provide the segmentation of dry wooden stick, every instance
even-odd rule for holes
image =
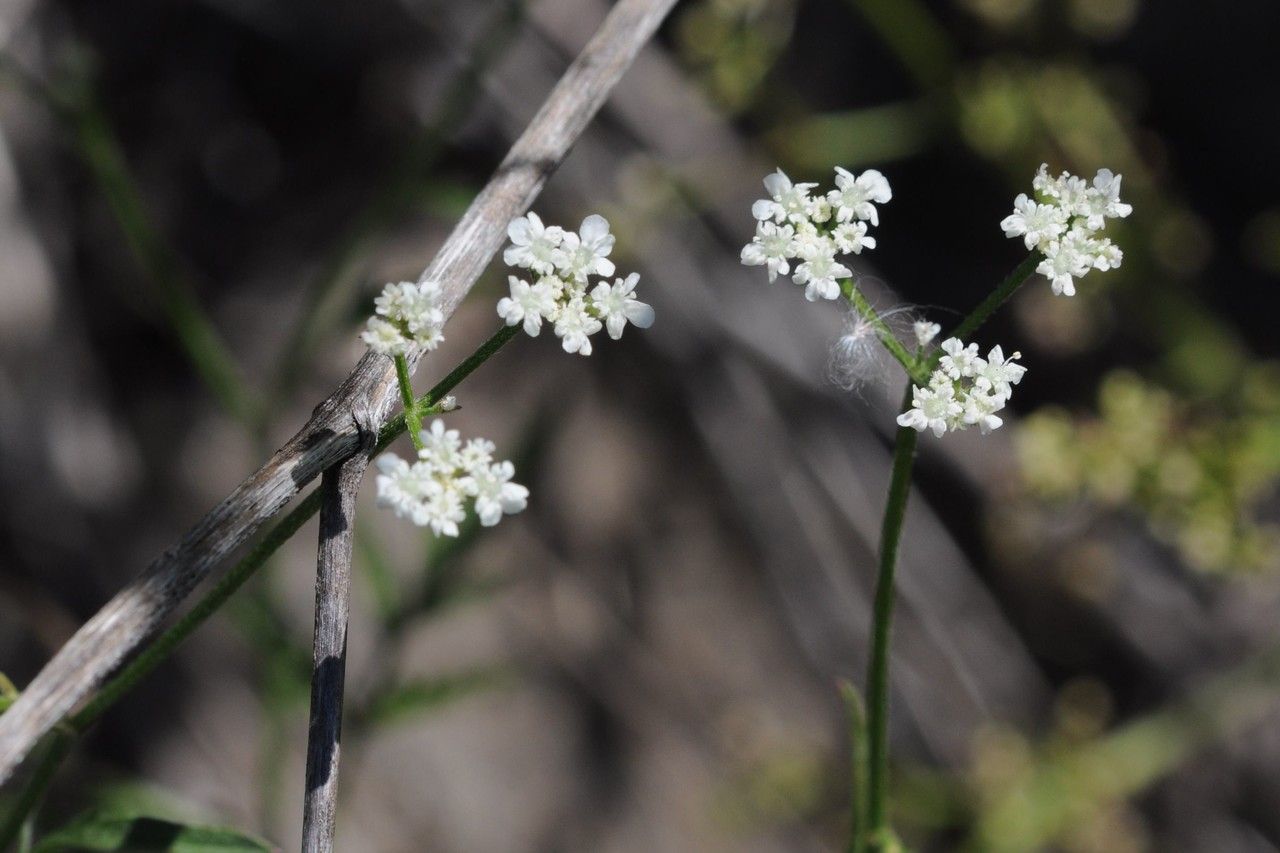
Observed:
[[[367,353],[340,386],[317,407],[308,423],[269,460],[91,618],[33,680],[10,709],[0,717],[0,783],[4,782],[40,739],[110,674],[129,653],[145,640],[207,574],[320,473],[356,453],[364,435],[376,433],[398,396],[390,359]],[[677,0],[619,0],[586,47],[565,73],[420,278],[439,281],[445,293],[445,315],[453,312],[504,240],[505,223],[528,207],[646,42]],[[410,366],[416,366],[421,351],[409,352]]]
[[[304,796],[303,851],[314,853],[333,850],[341,737],[355,506],[360,484],[369,459],[364,453],[359,453],[323,474],[318,547],[312,681]]]

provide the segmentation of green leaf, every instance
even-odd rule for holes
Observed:
[[[4,673],[0,673],[0,714],[4,713],[18,698],[19,692],[8,677]]]
[[[122,814],[118,812],[95,810],[81,815],[65,826],[43,837],[35,846],[34,853],[60,853],[64,851],[172,851],[176,853],[242,853],[277,850],[266,842],[237,830],[185,824],[151,816]]]
[[[869,774],[867,748],[866,717],[863,700],[856,687],[849,681],[842,679],[837,683],[847,711],[851,753],[851,809],[849,853],[865,853],[867,842],[867,793]]]
[[[450,675],[411,681],[393,686],[375,695],[359,716],[364,724],[379,724],[397,721],[405,717],[428,712],[476,692],[496,686],[509,677],[510,673],[502,666],[476,669]]]

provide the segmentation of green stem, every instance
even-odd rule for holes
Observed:
[[[916,358],[909,353],[851,280],[847,279],[842,282],[842,292],[846,298],[866,321],[872,326],[883,346],[904,368],[911,379],[917,384],[927,384],[928,374],[922,367]]]
[[[965,341],[1005,302],[1035,273],[1036,268],[1044,258],[1040,252],[1033,252],[1025,259],[974,309],[945,337],[955,337]],[[936,354],[935,359],[941,356]]]
[[[424,405],[435,406],[469,375],[519,333],[521,326],[515,325],[502,327],[487,340],[471,355],[432,388],[421,400]]]
[[[901,426],[896,432],[891,479],[882,527],[874,606],[872,640],[867,682],[868,793],[866,829],[870,850],[883,850],[890,833],[887,808],[888,779],[889,641],[895,591],[894,578],[897,554],[910,490],[911,476],[918,433],[912,429]]]
[[[74,734],[59,726],[50,737],[34,769],[33,773],[6,816],[0,820],[0,850],[7,850],[22,831],[29,815],[33,813],[45,794],[58,768],[69,752],[74,740]]]
[[[320,489],[315,489],[280,521],[177,622],[134,658],[88,702],[56,729],[31,778],[11,810],[0,822],[0,850],[4,850],[21,829],[28,815],[39,801],[57,769],[68,753],[75,736],[82,734],[108,709],[171,654],[180,644],[227,601],[320,507]],[[420,423],[422,417],[439,411],[437,404],[460,383],[511,340],[519,330],[518,326],[504,326],[420,399],[410,400],[406,410],[387,423],[380,431],[373,455],[383,452],[406,428],[406,412]]]
[[[404,418],[406,427],[415,449],[421,450],[423,446],[421,437],[422,423],[416,407],[411,378],[407,361],[404,355],[397,354],[394,358],[398,385],[404,410]]]

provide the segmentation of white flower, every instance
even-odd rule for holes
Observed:
[[[830,221],[834,213],[834,209],[829,199],[824,196],[817,196],[809,200],[805,213],[808,220],[814,224],[821,225]]]
[[[515,469],[510,461],[493,462],[494,444],[484,439],[471,439],[460,450],[457,430],[446,430],[438,418],[429,429],[421,432],[423,447],[418,452],[419,460],[411,464],[392,453],[385,454],[377,460],[377,504],[422,527],[429,527],[436,536],[457,536],[467,513],[466,498],[474,498],[473,508],[482,525],[493,526],[506,514],[512,514],[525,509],[529,493],[525,487],[511,482]]]
[[[971,425],[979,425],[981,434],[985,435],[998,428],[1003,424],[1003,420],[994,413],[1004,407],[1005,398],[996,397],[976,387],[970,390],[963,403],[963,422],[966,426]]]
[[[1018,384],[1025,373],[1025,368],[1015,362],[1020,356],[1016,352],[1006,359],[1000,346],[993,347],[985,360],[978,355],[976,344],[967,345],[955,338],[950,338],[942,346],[947,355],[943,356],[930,378],[928,387],[913,386],[912,406],[897,418],[898,425],[921,431],[928,429],[939,437],[948,431],[960,431],[976,425],[984,435],[1000,427],[1003,421],[996,413],[1004,408],[1012,394],[1012,386]]]
[[[538,336],[543,318],[551,316],[556,309],[556,301],[552,291],[545,278],[535,285],[531,285],[527,282],[514,276],[508,276],[510,295],[499,300],[497,307],[497,314],[503,318],[508,326],[513,326],[523,322],[524,331],[531,336]]]
[[[555,334],[561,338],[563,349],[567,352],[589,356],[593,350],[589,336],[600,330],[603,326],[598,319],[592,316],[583,299],[576,297],[562,307],[554,326]]]
[[[763,265],[767,266],[769,281],[773,282],[779,274],[786,275],[790,270],[789,259],[796,256],[796,246],[794,241],[795,229],[789,224],[779,225],[770,221],[759,221],[757,225],[756,233],[752,242],[743,247],[741,254],[741,262],[747,266]]]
[[[836,175],[835,181],[837,188],[828,194],[828,199],[836,211],[836,216],[839,221],[844,222],[853,219],[870,221],[872,225],[878,225],[878,214],[875,204],[885,203],[891,200],[892,194],[888,181],[878,170],[870,169],[857,176],[840,167],[835,167]]]
[[[1038,195],[1056,198],[1057,192],[1057,181],[1048,175],[1048,163],[1042,163],[1033,179],[1033,188]]]
[[[1065,239],[1052,241],[1045,251],[1045,259],[1037,266],[1036,271],[1050,280],[1054,294],[1071,296],[1075,294],[1074,279],[1085,276],[1092,264],[1090,256],[1079,251],[1078,241]]]
[[[1075,280],[1094,270],[1105,271],[1119,267],[1124,253],[1107,238],[1098,236],[1107,219],[1127,217],[1132,211],[1132,206],[1120,200],[1121,177],[1106,169],[1099,169],[1091,185],[1083,179],[1065,172],[1055,178],[1049,176],[1047,164],[1042,164],[1033,180],[1033,188],[1042,200],[1037,202],[1020,193],[1015,202],[1015,212],[1002,221],[1001,226],[1008,237],[1023,237],[1026,248],[1039,250],[1045,257],[1036,270],[1049,279],[1054,293],[1069,296],[1075,294]]]
[[[375,316],[368,319],[366,330],[361,335],[361,340],[372,350],[377,353],[389,356],[402,355],[407,351],[408,340],[396,325],[380,317]]]
[[[769,198],[756,201],[752,207],[753,217],[758,220],[772,220],[781,223],[789,219],[796,221],[807,219],[810,205],[809,190],[816,186],[815,182],[794,184],[779,168],[776,172],[765,177],[763,182]]]
[[[513,219],[508,226],[508,236],[513,244],[504,250],[504,261],[507,265],[530,269],[539,274],[550,274],[561,260],[562,255],[560,248],[565,235],[563,229],[558,226],[544,226],[540,218],[532,211],[523,216]]]
[[[876,238],[867,235],[868,227],[865,221],[854,221],[838,224],[832,233],[832,238],[837,249],[842,253],[860,254],[864,248],[871,249],[876,248]]]
[[[938,437],[942,436],[952,422],[963,414],[963,405],[955,399],[955,391],[951,381],[935,383],[928,388],[913,386],[912,408],[898,416],[897,422],[900,426],[912,428],[918,431],[930,430]]]
[[[1125,218],[1131,214],[1133,206],[1120,201],[1121,176],[1113,174],[1110,169],[1100,169],[1095,176],[1092,186],[1087,188],[1085,200],[1083,205],[1088,227],[1096,230],[1104,227],[1106,218]]]
[[[378,506],[392,509],[397,517],[412,518],[415,507],[425,493],[425,485],[431,479],[429,470],[416,464],[412,465],[393,453],[386,453],[378,458],[376,463],[379,473],[376,479],[377,496],[376,501]]]
[[[605,218],[594,213],[584,219],[578,232],[566,232],[563,236],[558,267],[565,277],[580,282],[585,282],[590,275],[612,276],[616,267],[608,258],[616,239],[609,231],[609,224]]]
[[[822,256],[833,257],[838,251],[834,240],[808,221],[799,223],[796,227],[793,245],[795,257],[807,260]]]
[[[837,260],[837,255],[857,254],[876,247],[876,239],[868,233],[868,224],[879,221],[875,204],[886,202],[893,197],[888,182],[880,172],[871,169],[859,176],[837,167],[836,176],[837,189],[812,198],[808,191],[817,185],[810,183],[794,184],[780,169],[763,180],[771,198],[756,201],[751,212],[758,221],[753,239],[741,249],[740,261],[747,266],[765,266],[771,283],[779,275],[791,274],[793,282],[805,286],[805,296],[810,301],[839,298],[841,291],[839,280],[853,276],[851,269]]]
[[[593,351],[589,338],[607,324],[611,338],[619,339],[627,321],[640,328],[650,327],[655,316],[651,307],[635,298],[634,290],[640,276],[632,274],[611,284],[600,280],[592,290],[591,276],[609,277],[615,272],[615,265],[608,257],[616,242],[606,218],[595,214],[585,217],[578,232],[566,231],[556,226],[545,226],[534,212],[512,222],[508,232],[513,244],[503,254],[507,264],[531,269],[542,276],[532,285],[517,276],[509,276],[510,295],[499,300],[496,311],[508,326],[522,325],[527,334],[537,337],[544,321],[550,323],[566,351],[588,355]]]
[[[366,329],[361,338],[372,350],[386,355],[403,355],[414,343],[432,351],[444,340],[443,327],[445,319],[442,308],[442,292],[438,282],[405,282],[388,284],[375,300],[375,315],[369,318]]]
[[[971,344],[966,347],[960,339],[952,337],[946,340],[941,346],[942,350],[946,353],[939,361],[939,367],[944,374],[954,380],[972,377],[983,367],[984,363],[979,354],[977,344]]]
[[[459,449],[461,444],[458,431],[446,429],[443,420],[436,418],[430,428],[421,430],[419,436],[422,447],[418,452],[419,459],[429,465],[436,473],[447,473],[456,470],[460,463]]]
[[[450,487],[437,481],[433,481],[427,484],[425,499],[417,504],[412,520],[416,525],[429,527],[436,536],[445,535],[455,537],[459,535],[458,524],[466,519],[462,490],[456,487]]]
[[[614,340],[620,339],[627,322],[641,329],[648,328],[652,325],[655,317],[653,309],[648,305],[633,298],[633,294],[639,279],[639,273],[632,273],[625,279],[616,279],[612,286],[601,281],[590,294],[592,305],[598,318],[603,319],[609,335]]]
[[[941,326],[936,323],[922,320],[914,322],[913,329],[918,345],[922,347],[926,346],[935,339],[941,330]]]
[[[457,456],[459,467],[474,476],[476,472],[486,470],[492,461],[492,454],[496,448],[493,442],[481,438],[469,439],[459,452]]]
[[[529,491],[526,487],[509,481],[515,475],[512,463],[504,461],[477,471],[466,480],[466,493],[474,497],[477,516],[483,526],[495,526],[505,514],[514,514],[526,509]]]
[[[1123,260],[1123,251],[1108,238],[1096,241],[1092,252],[1093,268],[1100,271],[1120,268]]]
[[[1067,217],[1057,205],[1037,203],[1025,194],[1019,194],[1014,203],[1015,211],[1000,223],[1007,237],[1023,236],[1025,245],[1028,250],[1043,246],[1064,232],[1067,227]]]
[[[837,279],[851,277],[852,271],[836,261],[831,254],[819,254],[799,265],[793,278],[796,283],[806,285],[805,296],[808,301],[815,301],[820,298],[827,299],[836,299],[840,294],[840,286]]]
[[[1058,180],[1054,195],[1064,212],[1071,216],[1088,215],[1088,183],[1082,178],[1064,172]]]
[[[1021,357],[1020,353],[1015,352],[1006,359],[1001,346],[994,346],[977,371],[975,378],[975,386],[986,390],[996,397],[1006,400],[1012,395],[1012,386],[1019,383],[1026,371],[1026,367],[1015,362]]]

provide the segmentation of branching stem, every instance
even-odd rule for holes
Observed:
[[[412,381],[408,364],[404,355],[399,354],[394,357],[398,385],[404,410],[405,425],[415,449],[421,450],[423,446],[421,436],[421,418],[416,409]]]
[[[842,284],[842,293],[865,320],[872,326],[885,349],[902,365],[911,379],[917,384],[927,384],[928,372],[911,353],[910,354],[850,279],[845,279]]]
[[[909,495],[918,431],[904,426],[896,431],[890,484],[882,526],[873,611],[873,620],[867,679],[867,792],[865,822],[854,807],[854,831],[860,835],[851,840],[851,849],[882,852],[896,846],[888,817],[889,646],[895,593],[894,580],[896,561]],[[920,352],[910,355],[850,281],[845,283],[845,294],[862,316],[873,325],[886,349],[905,367],[913,383],[924,385],[941,354],[938,350],[927,359]],[[1035,271],[1043,256],[1033,251],[947,336],[965,339],[974,333]],[[912,387],[908,384],[902,405],[904,410],[910,402]]]

